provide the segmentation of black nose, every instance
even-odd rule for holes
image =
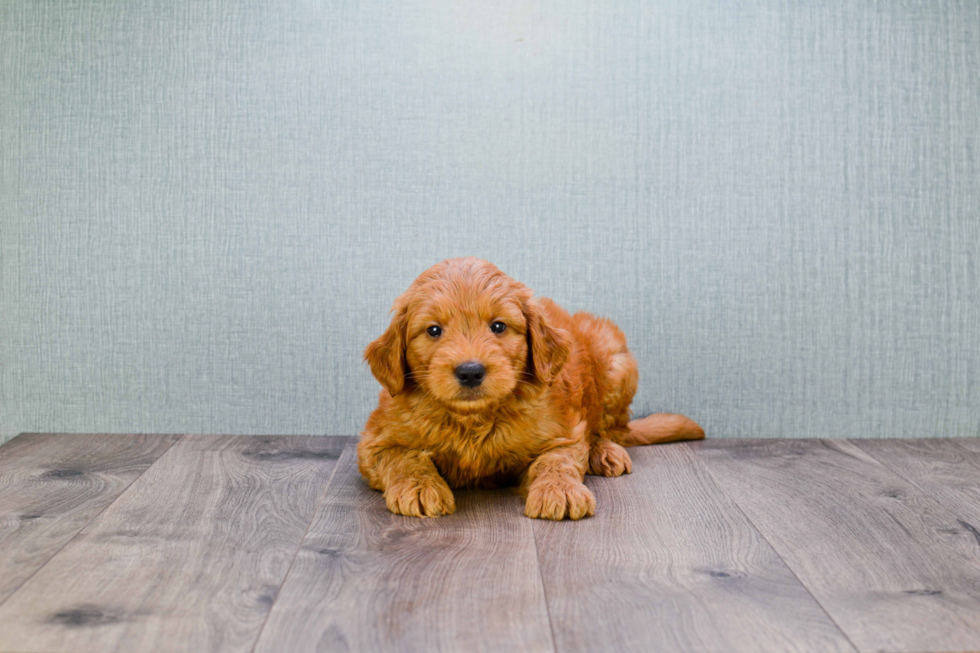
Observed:
[[[471,361],[459,365],[455,370],[455,375],[461,385],[466,387],[475,388],[481,384],[485,375],[485,367],[480,363]]]

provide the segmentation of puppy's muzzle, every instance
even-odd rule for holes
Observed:
[[[461,385],[468,388],[475,388],[482,384],[486,371],[484,366],[478,362],[471,361],[462,364],[457,367],[454,372],[456,377]]]

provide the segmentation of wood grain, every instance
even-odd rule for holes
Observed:
[[[596,515],[580,523],[536,522],[535,532],[558,652],[606,650],[627,651],[853,651],[852,646],[762,537],[714,481],[686,444],[630,449],[634,473],[620,478],[587,477],[597,499]]]
[[[964,531],[973,534],[980,546],[980,451],[975,452],[963,447],[961,441],[952,439],[929,438],[923,439],[883,440],[879,439],[857,440],[851,441],[890,469],[934,498],[955,515],[956,520]]]
[[[492,492],[456,491],[456,514],[435,519],[423,519],[394,515],[387,510],[381,493],[368,488],[356,470],[353,442],[342,457],[331,491],[319,509],[275,605],[256,649],[260,653],[287,651],[553,651],[547,613],[536,559],[531,521],[522,515],[522,499],[505,490]]]
[[[920,489],[891,471],[852,442],[833,440],[774,440],[732,441],[717,440],[694,444],[713,474],[860,651],[884,651],[977,650],[980,646],[980,545],[957,521],[957,516]]]
[[[345,439],[326,437],[185,436],[52,560],[0,607],[0,651],[240,651],[253,645],[330,478]]]
[[[956,438],[952,439],[957,445],[969,451],[976,453],[980,453],[980,437],[966,437],[962,438]]]
[[[0,605],[28,579],[179,439],[176,435],[48,434],[22,434],[0,447]]]

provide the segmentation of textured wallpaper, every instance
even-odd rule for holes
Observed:
[[[559,304],[612,317],[623,327],[641,366],[635,412],[682,411],[704,424],[710,437],[980,436],[980,2],[625,1],[348,2],[193,0],[58,2],[7,0],[0,11],[0,440],[22,431],[352,434],[361,428],[380,388],[360,360],[363,347],[386,327],[390,303],[424,268],[448,256],[479,255]]]

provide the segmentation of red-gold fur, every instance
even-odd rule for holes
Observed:
[[[631,460],[624,446],[704,437],[699,426],[682,415],[657,414],[631,422],[629,406],[637,387],[637,365],[626,346],[625,336],[613,322],[582,312],[571,315],[547,298],[534,299],[530,290],[481,259],[446,259],[423,273],[394,303],[392,323],[383,335],[366,347],[365,358],[383,388],[378,406],[370,415],[358,446],[359,469],[372,487],[382,491],[391,512],[415,516],[439,516],[456,510],[451,487],[517,485],[526,498],[525,513],[532,518],[577,519],[593,514],[596,500],[583,482],[586,472],[614,477],[631,471]],[[453,375],[456,366],[474,360],[486,367],[485,381],[477,388],[464,388]],[[490,325],[498,320],[506,325],[503,333],[492,333]],[[443,329],[437,338],[426,332],[433,324]]]

